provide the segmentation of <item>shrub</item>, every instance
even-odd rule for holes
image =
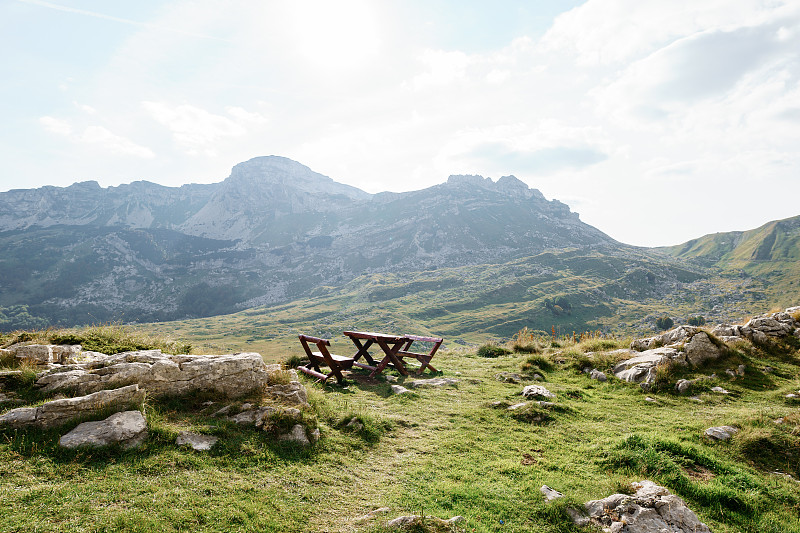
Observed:
[[[671,328],[674,326],[674,322],[671,318],[667,316],[663,316],[656,319],[656,325],[659,330],[666,330]]]
[[[297,368],[307,362],[306,358],[295,354],[287,357],[283,362],[283,366],[286,368]]]
[[[511,351],[494,343],[489,342],[479,347],[477,351],[477,355],[481,357],[493,358],[512,353]]]
[[[706,324],[706,319],[702,316],[698,315],[696,316],[690,317],[688,320],[688,324],[694,326],[702,326]]]

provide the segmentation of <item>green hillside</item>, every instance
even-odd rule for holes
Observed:
[[[711,267],[725,277],[746,275],[763,282],[766,299],[773,305],[778,307],[791,305],[800,300],[800,216],[770,222],[754,230],[739,232],[718,233],[702,237],[677,246],[663,248],[659,249],[677,259],[688,261],[695,265]]]
[[[573,332],[598,331],[619,335],[653,333],[656,318],[668,313],[678,324],[699,313],[714,322],[740,320],[754,309],[763,308],[763,287],[749,279],[729,279],[709,276],[705,268],[690,267],[668,258],[630,250],[616,255],[580,250],[548,252],[504,263],[441,269],[419,272],[372,274],[359,277],[341,287],[317,287],[310,296],[286,304],[250,309],[228,315],[148,325],[143,329],[179,336],[208,349],[255,350],[274,358],[299,349],[297,334],[303,333],[336,338],[346,329],[376,330],[444,336],[449,346],[478,343],[490,339],[507,339],[524,327],[548,334],[569,335]]]

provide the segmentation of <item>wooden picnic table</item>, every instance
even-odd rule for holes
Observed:
[[[363,355],[369,365],[361,364],[356,364],[356,366],[373,369],[369,377],[379,374],[390,364],[404,376],[409,375],[398,353],[408,342],[408,337],[374,332],[344,331],[343,334],[352,340],[358,350],[352,358],[356,361]],[[383,352],[383,356],[378,364],[368,351],[373,344],[377,344]]]

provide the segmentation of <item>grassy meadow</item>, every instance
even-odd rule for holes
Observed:
[[[632,481],[651,479],[680,495],[714,532],[800,532],[800,401],[784,397],[800,387],[800,360],[797,343],[758,349],[745,342],[701,374],[726,376],[702,381],[696,399],[676,395],[667,384],[686,376],[680,369],[665,370],[661,390],[644,393],[639,387],[612,379],[603,384],[580,371],[587,364],[607,371],[616,359],[599,352],[626,345],[630,340],[588,339],[581,342],[532,338],[502,347],[528,352],[481,358],[474,347],[441,351],[434,360],[443,377],[458,379],[457,385],[439,389],[417,389],[410,395],[392,395],[389,383],[355,370],[345,386],[317,384],[302,375],[312,405],[302,413],[307,423],[319,425],[323,438],[308,450],[275,439],[274,434],[210,416],[225,403],[205,396],[145,402],[150,436],[140,449],[62,450],[56,442],[67,429],[44,431],[3,430],[0,434],[0,532],[199,531],[351,531],[382,532],[388,519],[408,514],[445,518],[460,515],[466,519],[452,528],[457,531],[552,532],[583,531],[569,520],[565,507],[626,490]],[[545,380],[539,383],[557,395],[551,409],[531,405],[510,412],[506,407],[523,401],[520,392],[538,372]],[[176,435],[185,429],[211,434],[221,439],[209,453],[176,446]],[[731,441],[715,443],[703,438],[705,428],[729,424],[741,429]],[[545,484],[564,493],[565,498],[546,505],[539,490]],[[523,384],[500,382],[495,376],[504,371],[523,375]],[[730,378],[723,372],[746,364],[746,376]],[[16,384],[22,398],[31,387],[31,378]],[[428,520],[413,531],[443,530]],[[369,519],[364,516],[383,506],[391,510]],[[728,395],[710,392],[715,384],[730,391]],[[400,385],[411,380],[389,370]],[[256,395],[236,401],[263,402]],[[20,338],[4,337],[4,346]],[[136,338],[129,330],[118,336]]]

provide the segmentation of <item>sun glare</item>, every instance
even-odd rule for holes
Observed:
[[[357,68],[376,55],[380,44],[377,15],[373,4],[363,0],[350,0],[338,2],[311,0],[292,2],[293,18],[293,34],[299,54],[316,68],[331,70]]]

